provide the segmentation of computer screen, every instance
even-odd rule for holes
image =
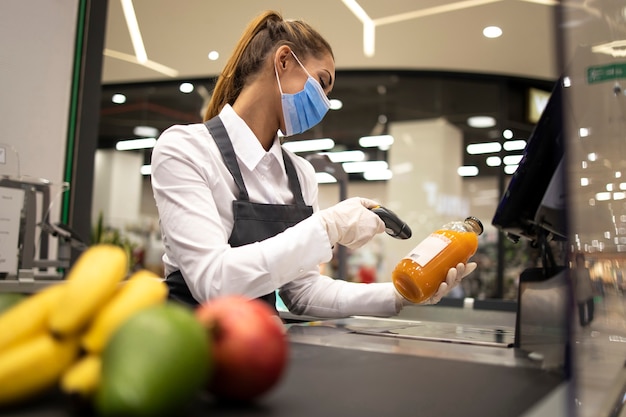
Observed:
[[[563,157],[562,84],[560,79],[555,85],[547,104],[538,122],[528,140],[518,167],[511,179],[496,210],[492,224],[503,231],[512,239],[526,238],[535,241],[542,234],[548,232],[557,238],[566,238],[565,201],[563,178]]]

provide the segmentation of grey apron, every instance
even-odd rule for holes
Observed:
[[[217,116],[204,123],[215,140],[223,159],[239,190],[239,198],[232,203],[234,219],[233,229],[228,242],[233,247],[241,246],[270,238],[310,216],[313,212],[312,207],[305,204],[295,168],[289,156],[283,151],[283,158],[290,190],[294,196],[295,204],[289,205],[253,203],[249,201],[248,193],[242,178],[231,141],[221,120]],[[169,290],[169,298],[196,307],[199,303],[193,297],[180,271],[175,271],[167,276],[166,280]],[[275,292],[260,297],[274,308],[276,299]],[[237,279],[237,277],[230,277],[227,279]]]

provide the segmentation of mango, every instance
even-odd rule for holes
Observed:
[[[201,324],[195,318],[192,310],[174,302],[166,302],[141,310],[130,317],[113,333],[102,354],[102,375],[101,384],[95,395],[95,408],[99,416],[152,417],[174,415],[179,415],[183,409],[206,384],[212,365],[211,350],[212,342]]]

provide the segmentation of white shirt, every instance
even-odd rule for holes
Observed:
[[[233,226],[232,201],[238,199],[238,188],[224,163],[218,147],[203,123],[188,125],[174,125],[162,133],[152,153],[152,185],[159,216],[165,251],[163,258],[166,276],[175,271],[180,270],[194,298],[200,302],[224,295],[243,294],[253,299],[280,289],[279,294],[292,313],[326,317],[339,317],[359,314],[386,316],[397,314],[401,306],[392,283],[361,284],[337,280],[320,274],[319,265],[332,259],[332,251],[326,230],[317,216],[312,216],[279,234],[263,241],[232,248],[228,243]],[[219,114],[231,140],[250,200],[256,203],[293,204],[278,137],[267,153],[247,125],[228,104]],[[288,152],[294,164],[300,182],[305,203],[318,210],[317,196],[318,192],[314,169],[309,162]]]

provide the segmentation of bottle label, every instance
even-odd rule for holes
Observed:
[[[425,239],[412,250],[407,257],[411,259],[423,267],[448,246],[452,242],[449,238],[443,235],[435,233],[433,233]]]

